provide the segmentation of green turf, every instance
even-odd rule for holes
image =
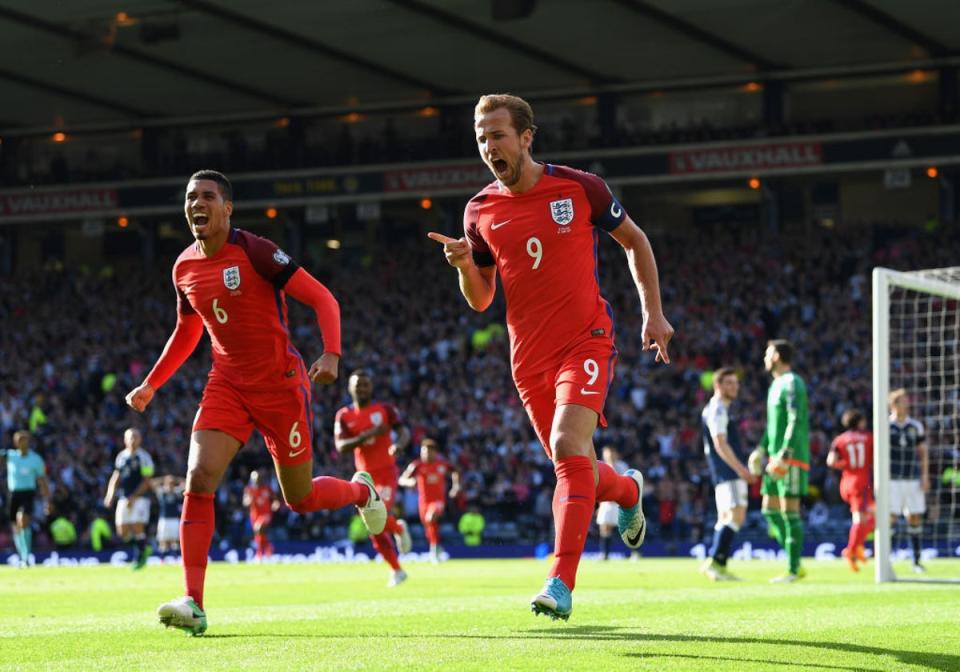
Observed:
[[[438,566],[409,564],[410,581],[395,589],[386,589],[387,571],[383,565],[211,565],[207,589],[208,635],[198,639],[158,626],[153,615],[157,604],[180,595],[180,571],[176,566],[152,567],[137,573],[118,567],[0,569],[0,670],[262,670],[395,669],[440,670],[725,670],[960,670],[960,586],[907,584],[873,585],[871,569],[853,576],[841,562],[806,562],[810,577],[798,584],[771,586],[766,580],[783,570],[782,562],[732,563],[744,582],[713,584],[698,575],[693,560],[583,561],[570,623],[555,622],[529,614],[528,598],[540,587],[547,565],[541,561],[454,561]],[[939,574],[960,576],[960,561],[936,561],[929,564]]]

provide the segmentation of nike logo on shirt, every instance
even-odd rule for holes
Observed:
[[[581,388],[580,393],[584,396],[597,395],[601,393],[598,391],[591,391],[584,389],[586,388]]]
[[[306,450],[306,447],[304,447],[297,451],[290,451],[288,455],[289,458],[295,458]]]
[[[512,218],[511,220],[507,220],[499,223],[495,223],[491,225],[491,230],[495,230],[503,226],[504,226],[512,221]]]

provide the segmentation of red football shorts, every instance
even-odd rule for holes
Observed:
[[[369,472],[373,480],[377,490],[384,502],[388,511],[392,510],[397,491],[398,471],[396,465],[373,470]]]
[[[445,510],[445,501],[438,500],[428,501],[421,500],[419,503],[419,514],[421,522],[426,525],[432,522],[439,522],[443,515]]]
[[[871,483],[866,479],[841,479],[840,488],[840,494],[842,499],[849,505],[851,512],[863,512],[875,506]]]
[[[552,459],[549,441],[556,408],[561,405],[574,404],[594,410],[598,415],[598,422],[601,427],[608,426],[603,412],[606,397],[613,378],[617,351],[611,338],[591,338],[572,348],[554,368],[529,376],[514,376],[519,395],[533,427],[548,455]]]
[[[267,448],[277,464],[290,466],[312,461],[312,418],[310,385],[307,377],[301,377],[299,383],[267,391],[241,391],[228,382],[217,376],[211,376],[205,388],[192,431],[207,430],[219,430],[232,436],[242,443],[246,443],[255,427],[263,435]]]
[[[252,528],[256,529],[258,526],[262,528],[268,527],[272,521],[272,511],[271,513],[261,514],[251,514],[250,519]]]

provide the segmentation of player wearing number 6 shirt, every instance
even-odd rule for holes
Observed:
[[[841,554],[846,560],[850,569],[855,572],[860,571],[857,562],[865,562],[864,541],[874,527],[874,514],[875,506],[872,485],[873,443],[872,434],[866,431],[866,420],[861,412],[851,409],[844,412],[840,422],[846,431],[834,438],[827,456],[827,466],[843,471],[839,488],[841,497],[850,507],[852,519],[847,545]]]
[[[480,155],[496,179],[468,202],[464,216],[465,237],[457,240],[432,232],[429,237],[442,243],[448,263],[458,269],[460,290],[471,308],[482,312],[493,302],[499,272],[505,293],[513,378],[532,425],[554,464],[558,483],[554,494],[555,558],[544,588],[532,601],[531,610],[564,620],[570,616],[576,572],[596,501],[615,501],[621,506],[617,525],[627,547],[637,548],[645,536],[645,520],[639,504],[643,478],[635,469],[619,476],[609,465],[598,463],[591,437],[598,424],[607,425],[602,411],[617,357],[612,311],[598,290],[597,247],[601,232],[607,232],[623,247],[643,304],[643,350],[655,349],[657,360],[669,363],[667,345],[674,331],[662,313],[656,264],[649,242],[600,177],[567,167],[538,163],[530,156],[535,132],[532,109],[524,99],[508,95],[481,96],[475,110],[475,133]]]
[[[340,308],[330,292],[270,241],[231,227],[232,187],[228,179],[216,171],[195,172],[186,186],[185,217],[195,240],[176,260],[172,274],[177,297],[177,324],[165,348],[146,380],[126,396],[127,404],[142,413],[157,391],[193,352],[205,328],[211,339],[213,363],[193,426],[180,533],[186,596],[162,605],[157,611],[161,623],[196,635],[206,631],[207,621],[203,606],[203,588],[209,548],[214,528],[214,493],[228,465],[255,428],[260,431],[272,456],[284,498],[292,510],[302,513],[354,504],[373,534],[382,531],[387,512],[368,475],[358,472],[350,482],[324,477],[312,478],[312,418],[310,382],[328,384],[336,380],[340,353]],[[308,370],[289,338],[286,294],[314,308],[323,339],[324,353]]]

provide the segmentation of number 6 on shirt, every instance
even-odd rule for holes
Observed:
[[[532,237],[527,240],[526,250],[528,255],[535,260],[532,266],[532,269],[536,270],[540,265],[542,258],[542,243],[537,237]]]
[[[219,323],[226,324],[229,318],[228,314],[223,308],[218,305],[218,300],[219,299],[215,298],[212,303],[212,308],[214,312],[215,317]]]

